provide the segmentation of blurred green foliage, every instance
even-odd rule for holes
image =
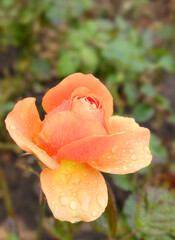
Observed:
[[[110,237],[126,235],[127,239],[142,239],[157,240],[159,234],[162,240],[174,239],[174,215],[175,211],[174,200],[174,191],[170,191],[167,186],[157,188],[154,186],[141,190],[141,188],[155,173],[154,167],[160,170],[160,174],[165,168],[167,172],[174,168],[173,158],[172,147],[173,141],[164,136],[165,125],[175,129],[175,113],[170,99],[158,89],[160,85],[164,85],[169,75],[173,75],[175,70],[174,41],[175,20],[165,21],[161,19],[156,20],[152,6],[152,1],[147,0],[137,1],[125,0],[116,7],[115,1],[106,1],[108,5],[92,0],[36,0],[0,0],[0,7],[0,123],[1,133],[0,140],[6,143],[0,149],[6,148],[13,149],[8,145],[10,140],[6,134],[3,121],[8,112],[13,108],[16,101],[25,96],[39,96],[52,86],[57,84],[59,80],[74,72],[92,73],[104,82],[113,96],[115,114],[131,116],[135,118],[140,124],[150,128],[153,133],[151,137],[150,146],[151,151],[157,161],[147,168],[134,175],[120,176],[111,176],[109,180],[120,191],[128,196],[123,198],[122,206],[110,196],[110,204],[103,216],[96,221],[94,228]],[[59,240],[63,234],[65,239],[71,239],[70,226],[64,223],[55,222],[50,230],[52,235]],[[146,14],[147,25],[142,24]],[[134,232],[132,236],[127,236],[130,231]],[[161,159],[164,159],[164,166],[160,167],[162,163]],[[113,225],[109,217],[117,224]],[[148,8],[149,14],[143,11]],[[9,235],[8,239],[16,239]],[[48,231],[48,225],[44,226]]]

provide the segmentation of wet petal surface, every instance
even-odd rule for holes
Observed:
[[[59,160],[64,159],[71,160],[79,162],[87,162],[99,158],[106,153],[113,147],[114,147],[118,139],[118,133],[116,134],[110,135],[92,136],[82,139],[73,142],[59,149],[57,153],[57,159]]]
[[[102,175],[96,170],[85,164],[70,161],[62,160],[61,164],[59,169],[55,170],[45,169],[42,172],[40,177],[41,181],[41,186],[45,194],[50,208],[55,218],[64,221],[69,221],[72,223],[80,221],[90,222],[98,218],[104,211],[107,205],[108,197],[107,193],[107,189],[105,181]]]
[[[121,131],[118,136],[118,140],[113,148],[97,160],[89,161],[88,164],[97,169],[104,172],[116,174],[123,174],[132,173],[137,171],[149,165],[152,159],[152,156],[150,152],[149,147],[150,133],[148,129],[140,127],[134,120],[130,118],[116,117],[112,117],[110,120],[110,125],[113,133],[116,131]]]
[[[92,119],[88,119],[85,117],[81,116],[81,117],[75,113],[70,111],[63,111],[61,112],[54,110],[48,114],[45,119],[42,126],[42,129],[39,135],[38,139],[40,142],[42,144],[49,149],[54,152],[57,152],[57,150],[66,145],[69,144],[74,141],[85,138],[92,135],[106,135],[106,131],[105,130],[99,121]]]
[[[52,168],[56,168],[59,166],[58,162],[57,162],[50,157],[44,150],[39,148],[34,142],[34,140],[37,136],[40,130],[41,122],[35,103],[35,98],[25,98],[17,103],[14,108],[8,115],[5,121],[7,130],[13,139],[17,144],[20,148],[27,152],[32,153],[38,157],[41,161],[49,167]]]

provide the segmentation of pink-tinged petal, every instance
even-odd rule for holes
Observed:
[[[71,99],[71,95],[73,91],[77,88],[81,87],[85,87],[89,89],[91,93],[101,97],[104,107],[106,116],[108,118],[112,115],[113,111],[113,101],[112,97],[110,93],[104,85],[96,78],[93,75],[89,74],[76,73],[71,75],[66,78],[60,83],[55,87],[49,90],[45,95],[43,99],[43,103],[42,104],[44,109],[47,113],[49,112],[61,104],[65,100]]]
[[[103,107],[101,98],[93,94],[89,94],[89,90],[88,89],[84,87],[79,87],[81,88],[78,88],[73,92],[71,96],[70,111],[74,112],[80,116],[81,117],[89,119],[94,119],[98,121],[103,125],[107,132],[108,133],[109,132],[108,128],[107,119],[106,121],[105,111]]]
[[[149,149],[150,131],[147,129],[139,126],[134,120],[130,118],[116,117],[112,117],[110,120],[110,125],[113,133],[116,131],[123,131],[123,134],[118,136],[118,140],[113,148],[101,157],[96,160],[90,161],[87,163],[91,166],[99,170],[100,171],[115,174],[123,174],[132,173],[137,171],[149,165],[152,159],[152,156]]]
[[[102,175],[96,170],[92,168],[86,164],[78,163],[70,161],[62,160],[61,163],[60,168],[56,170],[51,170],[47,168],[43,170],[40,176],[41,182],[41,186],[43,191],[46,196],[48,204],[55,218],[62,221],[68,221],[72,223],[82,221],[89,222],[94,220],[98,218],[104,211],[107,205],[108,199],[107,189],[105,181]]]
[[[133,118],[124,117],[120,116],[112,116],[109,120],[109,124],[112,135],[113,134],[117,132],[123,132],[121,131],[128,132],[133,131],[139,128],[140,128],[139,124],[137,124]]]
[[[99,158],[107,152],[113,147],[114,147],[118,139],[118,135],[121,133],[116,133],[118,134],[110,135],[92,136],[82,139],[73,142],[59,149],[57,153],[57,159],[59,160],[64,159],[76,161],[81,162],[86,162],[94,160]]]
[[[50,157],[44,150],[35,145],[34,140],[38,134],[40,130],[41,121],[39,115],[39,114],[35,105],[35,98],[25,98],[17,103],[14,108],[8,115],[5,121],[7,130],[13,139],[17,144],[20,148],[27,152],[32,153],[38,157],[41,161],[49,167],[54,169],[58,167],[59,166],[58,162],[57,162]]]
[[[64,111],[69,110],[70,106],[70,99],[68,100],[64,100],[61,105],[59,105],[56,109],[59,111]]]
[[[107,134],[101,123],[97,121],[92,119],[88,119],[81,117],[75,113],[70,111],[63,111],[61,112],[54,110],[48,114],[45,119],[42,125],[42,129],[38,137],[39,142],[51,151],[53,152],[57,152],[57,150],[66,145],[69,144],[74,141],[85,138],[92,135],[105,135]]]

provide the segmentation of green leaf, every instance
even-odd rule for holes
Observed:
[[[9,102],[4,103],[2,107],[2,112],[5,113],[10,112],[14,107],[15,103],[11,101],[7,101]]]
[[[145,122],[149,120],[153,117],[154,113],[154,110],[152,106],[146,103],[141,103],[137,105],[134,109],[132,115],[134,119],[135,117],[136,121],[142,122]]]
[[[138,96],[138,92],[136,88],[135,84],[131,83],[125,83],[124,86],[124,91],[126,99],[128,106],[133,106],[136,102]]]
[[[50,65],[46,60],[40,59],[34,59],[31,64],[30,69],[33,74],[39,79],[42,80],[46,80],[50,79],[51,75],[51,69]]]
[[[91,73],[93,74],[96,70],[99,62],[98,57],[95,51],[96,50],[89,47],[85,47],[87,48],[83,48],[81,52],[81,59],[82,69],[84,73]]]
[[[80,63],[80,61],[79,57],[75,51],[69,51],[65,53],[63,53],[63,54],[59,59],[57,63],[58,74],[60,77],[64,77],[77,71],[79,67]]]
[[[136,208],[137,196],[133,194],[129,196],[125,202],[123,209],[123,213],[126,219],[126,222],[129,227],[131,230],[132,231],[136,230],[135,229],[134,226],[135,214]]]
[[[147,236],[156,236],[161,238],[158,239],[162,239],[161,236],[164,236],[175,233],[175,227],[174,229],[175,223],[175,191],[173,190],[168,189],[165,187],[153,187],[149,186],[141,192],[141,193],[137,206],[136,216],[135,223],[135,228],[140,230],[141,233]]]
[[[131,40],[126,40],[121,37],[117,39],[108,44],[102,52],[103,57],[109,62],[111,60],[111,64],[119,68],[120,69],[125,69],[129,70],[133,73],[139,73],[143,71],[144,70],[146,70],[150,63],[147,60],[144,55],[143,49],[137,44],[132,43]]]
[[[1,0],[0,6],[3,8],[8,8],[12,6],[16,1],[17,0]]]
[[[159,61],[157,64],[158,66],[168,71],[173,72],[174,72],[175,68],[175,59],[171,56],[170,56],[166,55],[168,56],[163,56]]]
[[[73,240],[71,226],[71,224],[67,222],[64,222],[57,220],[56,219],[53,226],[53,222],[52,220],[54,219],[46,219],[48,220],[44,222],[44,227],[50,234],[50,235],[54,237],[54,239],[63,240]]]
[[[66,22],[67,18],[67,12],[65,8],[61,6],[59,6],[55,4],[49,8],[46,12],[46,16],[49,21],[53,24],[58,24]]]
[[[17,236],[9,232],[7,232],[7,234],[8,240],[20,240]]]
[[[141,93],[145,95],[150,97],[154,97],[156,95],[156,91],[154,89],[151,85],[143,85],[140,90]]]
[[[122,31],[127,29],[128,28],[128,24],[127,23],[123,18],[119,17],[118,16],[115,20],[115,22],[117,26],[119,29],[119,30],[123,30]]]
[[[155,102],[160,105],[164,105],[165,106],[167,110],[171,112],[172,110],[172,108],[170,100],[164,97],[160,94],[156,94],[154,98]]]
[[[115,236],[117,232],[117,211],[115,202],[115,198],[114,197],[111,189],[109,185],[108,186],[108,206],[107,206],[105,211],[100,218],[98,218],[95,222],[95,229],[100,232],[105,234],[106,235],[110,237],[115,237]]]
[[[119,188],[125,191],[132,191],[133,189],[133,187],[131,183],[128,179],[127,175],[111,175],[111,177],[113,181],[114,184]]]
[[[163,158],[167,157],[167,151],[165,147],[163,145],[160,140],[155,134],[151,134],[150,143],[150,149],[152,154],[160,158]]]

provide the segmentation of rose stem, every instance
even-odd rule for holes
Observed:
[[[43,221],[45,206],[45,201],[43,191],[41,194],[40,202],[39,213],[39,217],[37,231],[37,235],[36,240],[41,240],[42,231]]]
[[[18,235],[18,229],[15,221],[16,219],[12,203],[11,198],[8,187],[6,179],[2,168],[0,166],[0,185],[2,189],[3,195],[5,206],[8,216],[12,217],[11,218],[14,222],[14,229],[15,231],[14,233],[17,237]]]

